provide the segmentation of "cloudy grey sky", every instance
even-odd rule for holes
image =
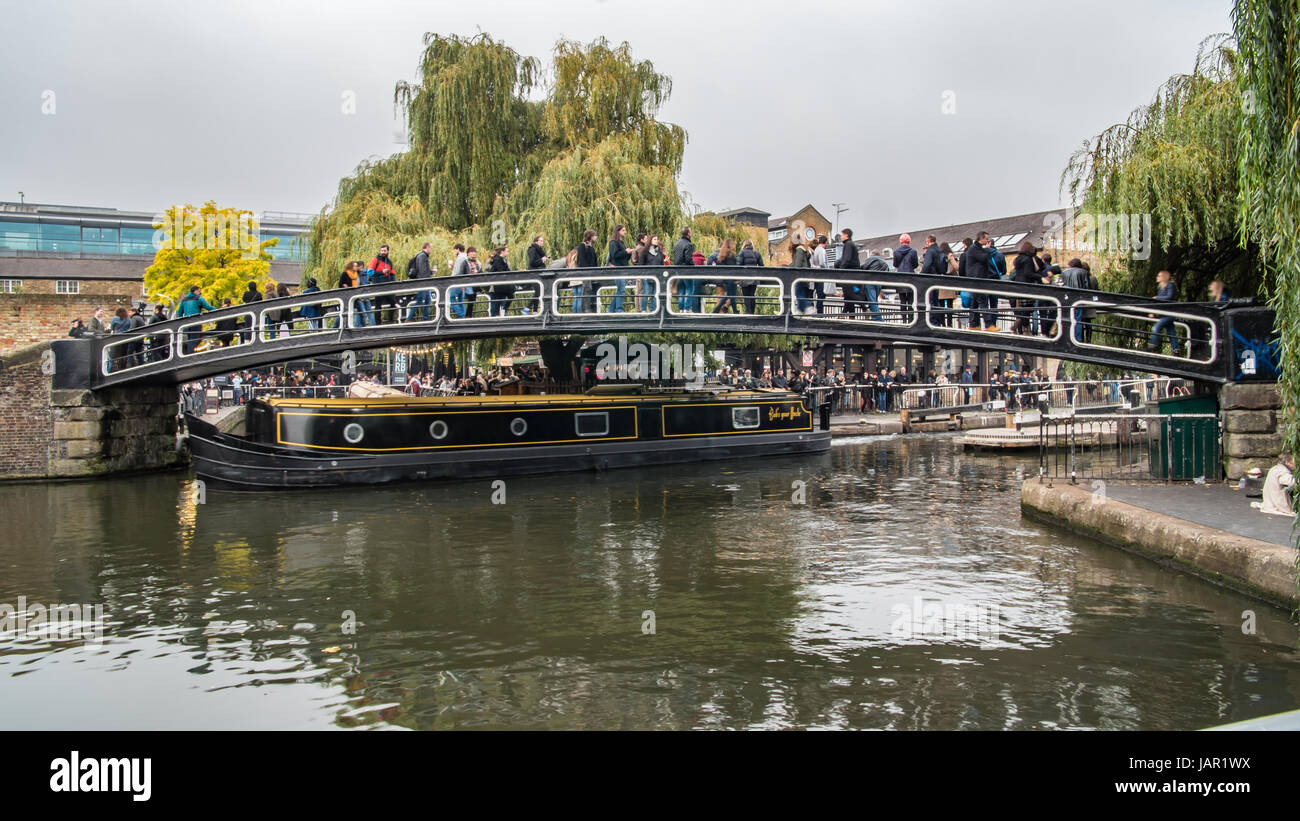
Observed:
[[[546,62],[557,38],[625,40],[674,80],[673,96],[660,115],[689,131],[681,185],[706,210],[753,206],[782,216],[810,202],[833,218],[831,202],[848,203],[842,222],[866,236],[1056,207],[1060,172],[1073,148],[1148,99],[1168,75],[1189,70],[1201,39],[1230,29],[1230,0],[1091,0],[1086,4],[1008,0],[866,0],[801,4],[752,0],[550,0],[238,2],[50,2],[5,2],[0,48],[0,199],[91,205],[143,210],[210,199],[255,210],[315,212],[331,199],[339,179],[364,158],[394,153],[392,88],[399,79],[415,79],[423,32],[472,33],[480,29]],[[344,92],[353,94],[355,114],[344,113]]]

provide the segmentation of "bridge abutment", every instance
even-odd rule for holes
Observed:
[[[1238,479],[1255,466],[1267,472],[1285,448],[1283,423],[1281,417],[1281,395],[1277,384],[1268,382],[1227,383],[1219,389],[1219,404],[1223,425],[1223,454],[1225,474],[1229,480]]]
[[[78,387],[61,387],[48,341],[7,354],[0,363],[0,480],[39,480],[84,478],[176,467],[184,461],[177,447],[177,390],[171,386],[141,385],[94,391]]]

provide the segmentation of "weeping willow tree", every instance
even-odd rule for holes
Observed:
[[[1300,452],[1300,429],[1295,422],[1300,405],[1300,265],[1300,233],[1296,232],[1300,215],[1300,3],[1295,0],[1238,0],[1233,11],[1234,30],[1239,46],[1239,86],[1238,151],[1239,195],[1237,207],[1242,243],[1258,247],[1264,266],[1263,289],[1276,313],[1281,342],[1279,383],[1284,407],[1285,437],[1290,452]]]
[[[422,202],[412,194],[394,198],[374,189],[345,200],[332,212],[330,221],[314,220],[308,234],[313,263],[309,268],[309,275],[315,276],[321,288],[333,288],[346,263],[352,260],[370,260],[384,243],[390,245],[390,258],[400,267],[420,250],[424,242],[432,242],[430,258],[439,275],[448,275],[455,243],[471,244],[476,240],[473,230],[451,231],[432,222]]]
[[[1134,110],[1126,121],[1110,126],[1073,153],[1062,175],[1062,185],[1085,214],[1151,215],[1151,254],[1146,260],[1120,253],[1107,256],[1099,279],[1102,289],[1142,294],[1154,293],[1156,272],[1168,268],[1177,283],[1180,301],[1204,301],[1209,283],[1219,277],[1238,296],[1254,295],[1259,289],[1259,259],[1256,246],[1237,242],[1238,162],[1238,57],[1232,37],[1217,34],[1201,42],[1192,73],[1173,76],[1157,91],[1151,102]]]
[[[613,47],[604,37],[587,44],[564,40],[557,43],[541,97],[532,99],[544,85],[540,63],[483,34],[470,37],[426,33],[417,82],[398,82],[393,101],[406,117],[410,149],[386,159],[365,161],[339,184],[337,196],[310,225],[307,276],[315,276],[322,287],[332,287],[347,260],[371,257],[380,243],[387,242],[400,269],[425,240],[434,242],[434,262],[446,259],[454,241],[486,248],[507,245],[512,267],[523,268],[528,244],[536,234],[545,234],[550,255],[556,259],[578,244],[587,229],[598,232],[597,257],[603,263],[608,238],[617,224],[627,225],[631,233],[657,233],[669,249],[685,225],[691,225],[697,247],[707,255],[727,237],[743,242],[744,230],[719,218],[689,213],[677,184],[688,134],[679,126],[656,119],[671,94],[671,78],[655,71],[651,61],[634,59],[627,42]],[[675,337],[670,341],[790,348],[797,340],[729,334]],[[513,339],[481,340],[474,349],[481,357],[502,353],[518,342]],[[456,352],[465,362],[467,345]]]

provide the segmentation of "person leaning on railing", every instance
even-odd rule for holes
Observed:
[[[798,284],[795,290],[796,302],[796,314],[811,314],[814,310],[813,286],[809,282],[805,281]],[[805,269],[811,269],[811,255],[799,236],[795,235],[792,239],[790,268]]]
[[[639,255],[635,264],[642,266],[664,266],[667,262],[659,235],[651,234],[647,239],[644,249]],[[643,277],[639,282],[638,310],[645,312],[655,311],[659,308],[655,300],[656,280],[649,277]]]
[[[496,317],[506,316],[507,310],[513,298],[516,288],[514,284],[494,284],[489,289],[489,315]],[[488,263],[488,271],[495,273],[506,273],[511,270],[507,259],[508,251],[507,246],[502,245],[494,248],[490,255]],[[522,313],[528,314],[526,307]]]
[[[299,312],[301,317],[307,321],[310,330],[318,330],[321,328],[322,306],[318,303],[311,303],[301,307]],[[308,278],[306,282],[306,286],[302,292],[304,294],[319,293],[320,289],[315,278]]]
[[[216,307],[207,302],[202,296],[200,286],[193,285],[179,303],[176,314],[178,318],[183,318],[200,315],[204,311],[216,311]],[[184,335],[182,349],[185,354],[193,353],[201,333],[194,330],[187,330]]]
[[[757,304],[756,293],[758,285],[758,279],[740,280],[740,291],[743,296],[744,312],[751,315],[757,313]],[[752,240],[746,239],[738,256],[736,264],[747,267],[762,267],[764,263],[762,257],[755,249]]]
[[[687,227],[682,230],[680,237],[675,244],[672,251],[671,262],[672,266],[694,266],[695,246],[691,240],[692,230]],[[678,297],[678,312],[699,311],[699,302],[696,296],[698,281],[693,279],[677,279]]]
[[[435,266],[431,263],[430,254],[432,243],[426,241],[420,250],[407,265],[407,280],[431,279],[434,273]],[[405,321],[410,322],[418,315],[421,321],[428,321],[431,317],[431,290],[421,290],[416,293],[412,302],[407,310]]]

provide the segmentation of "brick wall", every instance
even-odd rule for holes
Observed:
[[[136,300],[143,299],[143,280],[103,279],[78,279],[72,281],[77,283],[78,294],[68,296],[87,295],[115,295],[130,294]],[[31,294],[57,294],[57,279],[49,279],[21,278],[20,293],[24,295]]]
[[[113,294],[99,294],[59,295],[34,293],[0,294],[0,353],[8,352],[24,346],[66,336],[73,320],[78,317],[88,321],[95,308],[103,306],[107,315],[106,322],[111,318],[114,308],[118,305],[128,306],[139,299],[120,292]]]
[[[42,373],[39,351],[29,350],[0,366],[0,476],[7,474],[20,476],[41,475],[46,474],[53,429],[52,411],[50,405],[50,377]]]
[[[134,471],[163,469],[179,465],[184,459],[177,447],[177,388],[170,386],[133,386],[96,391],[52,389],[53,376],[45,370],[55,364],[49,357],[50,345],[42,342],[0,357],[0,480],[26,480],[94,477]]]

